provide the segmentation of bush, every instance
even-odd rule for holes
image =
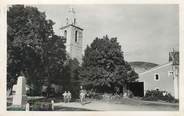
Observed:
[[[103,99],[103,95],[99,93],[95,93],[92,98],[95,99],[99,100]]]
[[[51,103],[43,102],[33,102],[35,103],[31,103],[30,106],[31,106],[30,109],[32,111],[51,111],[52,109],[52,104]]]
[[[102,93],[90,92],[88,91],[86,95],[87,98],[90,98],[99,100],[103,99],[103,94]]]
[[[107,101],[111,99],[112,95],[113,94],[108,94],[106,93],[102,95],[103,99],[103,100]]]
[[[131,90],[127,90],[128,94],[129,99],[130,98],[133,98],[134,96],[133,92]]]
[[[41,88],[37,86],[38,87],[33,88],[35,89],[30,89],[27,91],[26,92],[27,95],[30,96],[40,96],[41,94]]]
[[[154,101],[163,100],[161,101],[172,102],[177,102],[177,100],[175,100],[173,96],[169,93],[166,91],[152,90],[147,90],[145,96],[144,95],[143,100]]]
[[[10,107],[6,109],[9,111],[25,111],[25,108],[21,107],[19,107],[13,106],[15,107]]]
[[[110,99],[114,101],[118,100],[122,97],[120,95],[116,94],[114,95],[112,95]]]

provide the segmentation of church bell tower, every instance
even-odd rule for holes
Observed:
[[[82,61],[82,45],[83,33],[83,29],[81,28],[77,25],[77,21],[75,15],[76,14],[73,8],[70,9],[68,14],[69,14],[66,18],[66,22],[65,26],[61,27],[61,32],[62,36],[64,36],[66,40],[65,46],[66,44],[66,50],[69,55],[72,59],[76,58],[79,62],[81,65]]]

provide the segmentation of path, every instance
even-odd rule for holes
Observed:
[[[70,108],[77,108],[89,110],[102,111],[176,111],[178,110],[178,106],[177,105],[161,104],[155,104],[151,103],[143,104],[133,104],[135,105],[131,104],[132,105],[128,104],[120,104],[110,103],[104,102],[94,101],[87,104],[83,105],[82,106],[79,102],[65,103],[61,102],[59,103],[55,103],[55,106],[58,107],[63,108],[61,107]]]

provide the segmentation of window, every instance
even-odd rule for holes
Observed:
[[[157,87],[156,86],[155,90],[159,91],[159,88]]]
[[[65,30],[64,32],[64,36],[67,40],[67,30]]]
[[[77,42],[77,41],[78,37],[77,39],[78,33],[79,32],[75,31],[75,42]]]
[[[158,73],[157,73],[155,74],[154,75],[154,79],[155,81],[159,81],[160,77]]]

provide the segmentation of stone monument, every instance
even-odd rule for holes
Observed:
[[[17,84],[13,86],[13,105],[20,106],[22,106],[26,104],[26,81],[25,77],[21,76],[19,76],[17,82]]]

